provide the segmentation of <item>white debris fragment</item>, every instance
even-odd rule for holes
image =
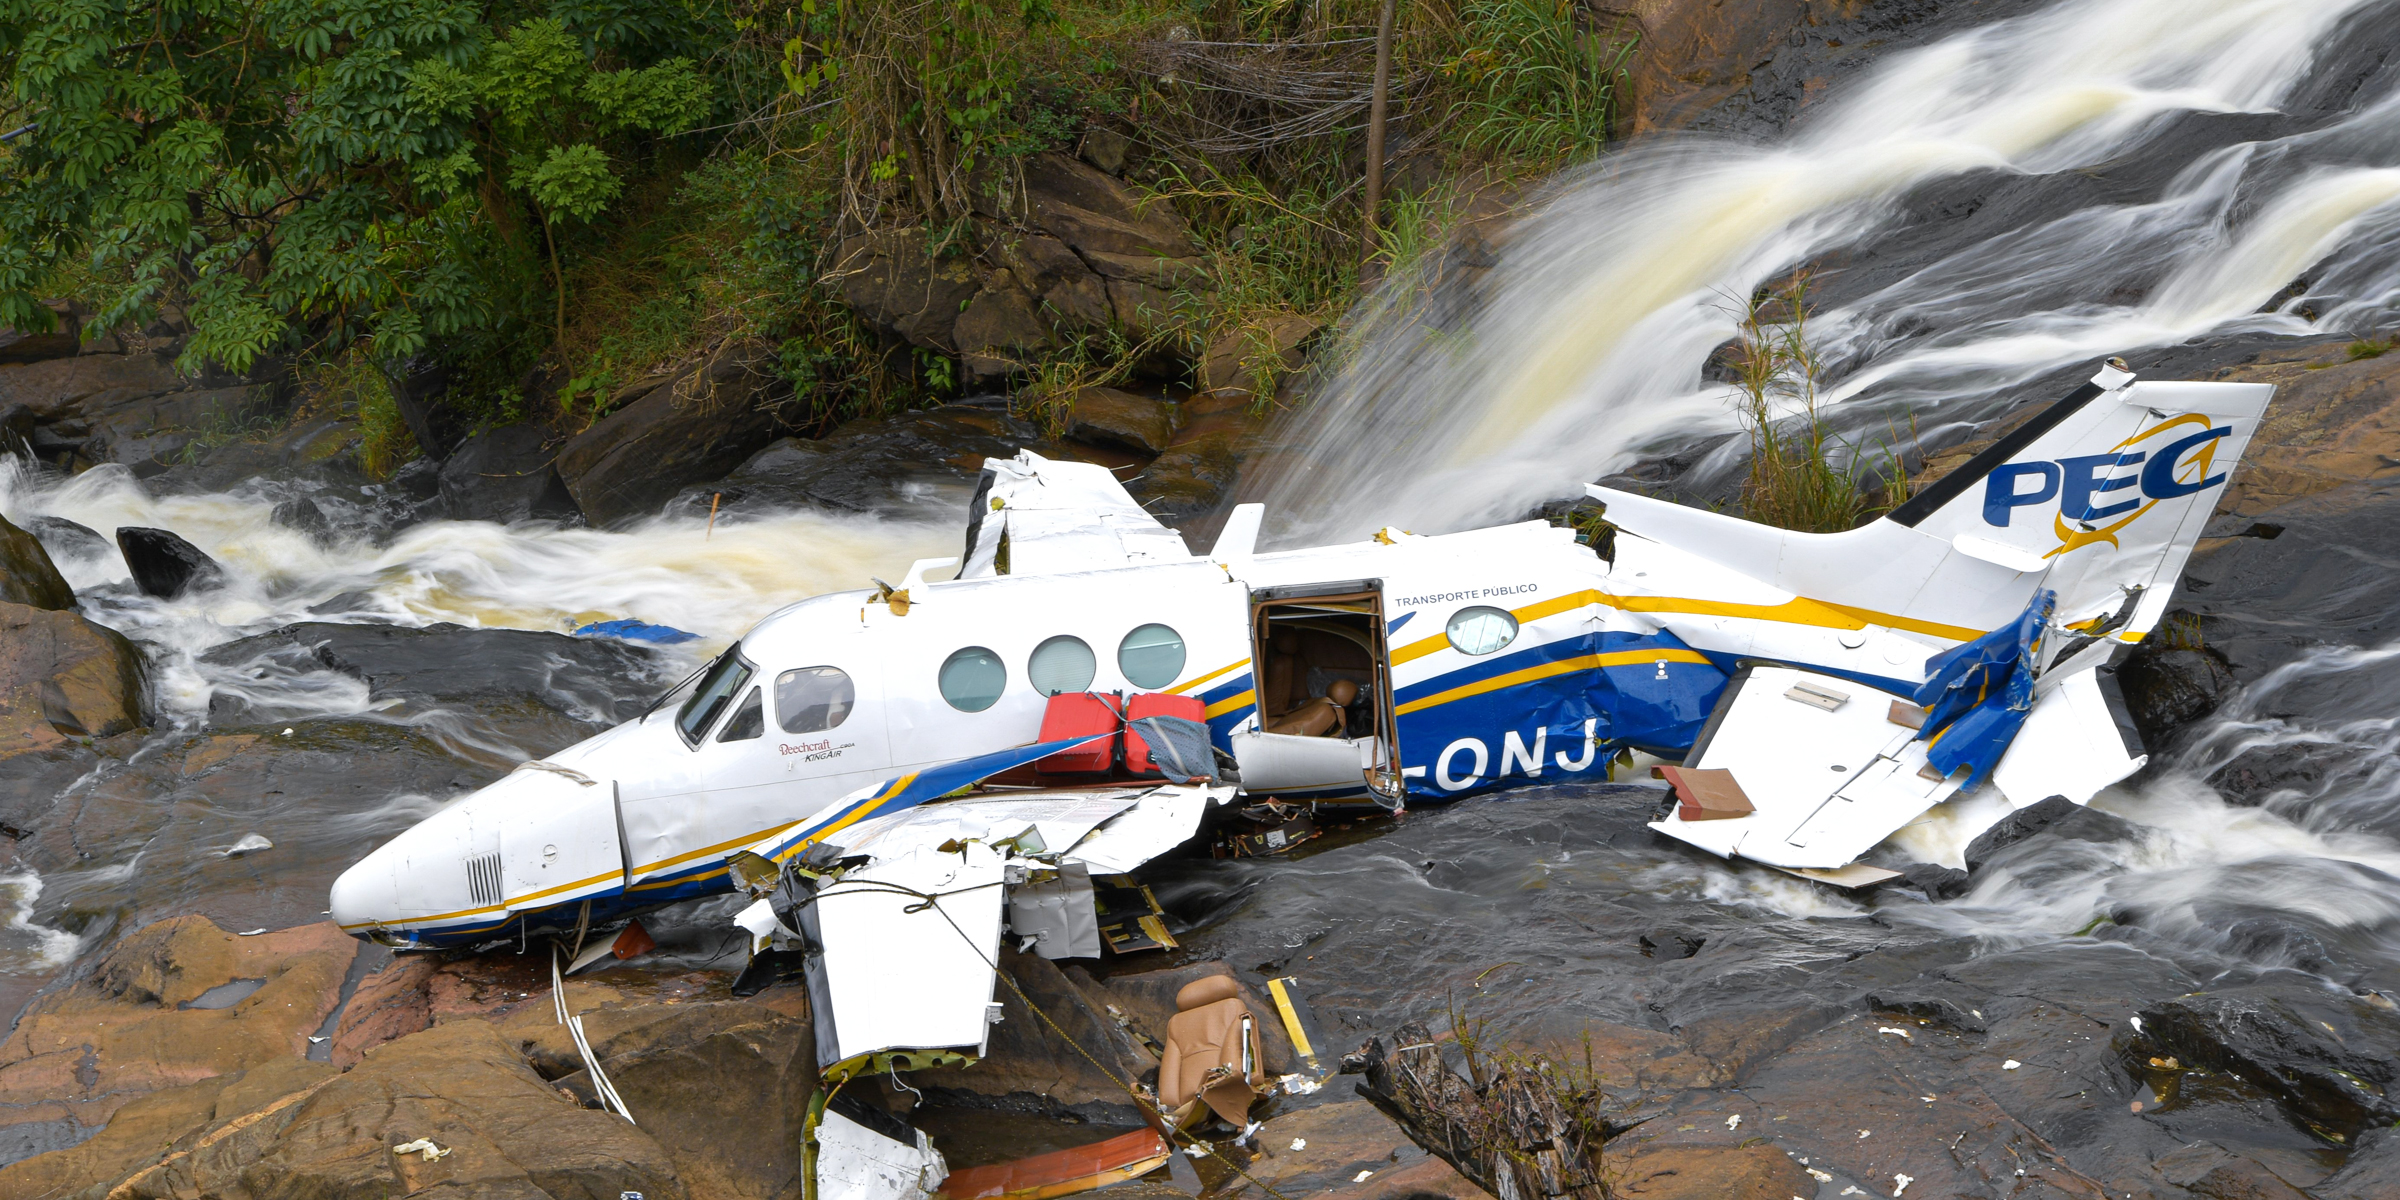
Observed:
[[[2015,1070],[2021,1068],[2022,1064],[2019,1060],[2010,1059],[2003,1062],[2002,1067],[2003,1070]]]
[[[1858,1138],[1862,1140],[1868,1138],[1871,1134],[1870,1130],[1862,1129],[1858,1131]]]
[[[2137,1034],[2142,1032],[2142,1022],[2140,1016],[2134,1016],[2130,1018],[2130,1025]]]
[[[1832,1183],[1833,1177],[1828,1173],[1812,1167],[1807,1167],[1807,1173],[1821,1183]]]
[[[247,937],[262,935],[269,931],[264,927],[238,932],[236,936]]]
[[[274,843],[262,835],[254,833],[243,837],[223,852],[225,857],[238,857],[249,852],[274,849]]]
[[[1848,1186],[1839,1194],[1843,1196],[1858,1195],[1862,1195],[1866,1194],[1860,1189],[1854,1186]]]
[[[1898,1197],[1903,1193],[1908,1185],[1914,1181],[1913,1177],[1903,1173],[1897,1173],[1895,1177],[1895,1186],[1893,1196]]]
[[[1195,1142],[1194,1144],[1185,1148],[1184,1153],[1189,1157],[1196,1159],[1204,1158],[1211,1152],[1212,1148],[1207,1142]]]
[[[1372,1170],[1361,1170],[1353,1179],[1353,1183],[1362,1183],[1371,1178],[1374,1173]]]
[[[1899,1036],[1909,1040],[1912,1036],[1909,1030],[1895,1027],[1878,1027],[1877,1033]]]
[[[1305,1149],[1307,1144],[1305,1139],[1301,1138],[1294,1138],[1289,1146],[1292,1151],[1301,1151]]]
[[[1741,1115],[1737,1113],[1729,1116],[1725,1123],[1728,1130],[1737,1130],[1741,1122]]]
[[[1301,1074],[1296,1073],[1279,1076],[1278,1084],[1287,1095],[1309,1095],[1321,1089],[1322,1083]]]
[[[1921,1096],[1921,1100],[1929,1104],[1936,1102],[1937,1097],[1931,1095]]]
[[[393,1147],[393,1153],[400,1155],[418,1153],[424,1162],[433,1162],[452,1153],[451,1149],[439,1147],[430,1138],[421,1138],[410,1142]]]
[[[1234,1141],[1237,1146],[1249,1144],[1257,1133],[1263,1126],[1263,1122],[1252,1122],[1244,1128]]]
[[[295,731],[293,727],[287,727],[281,731],[281,736],[289,737],[293,735]]]
[[[322,1043],[331,1039],[327,1037],[321,1036],[310,1035],[307,1040],[313,1045]]]

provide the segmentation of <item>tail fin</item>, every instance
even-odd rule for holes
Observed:
[[[1611,523],[1803,596],[1869,613],[1898,628],[1992,629],[2019,612],[2038,587],[2058,591],[2060,624],[2075,625],[2101,618],[2124,640],[2136,640],[2163,617],[2172,588],[2272,396],[2271,385],[2134,381],[2132,373],[2112,363],[2095,378],[1889,514],[1859,529],[1833,534],[1796,533],[1595,486],[1586,491],[1608,503]]]

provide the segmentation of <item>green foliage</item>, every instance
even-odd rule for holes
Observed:
[[[262,355],[371,338],[387,358],[414,353],[436,338],[503,324],[531,283],[521,212],[488,184],[499,180],[525,197],[537,219],[595,219],[621,191],[622,165],[712,112],[712,88],[688,57],[671,53],[716,19],[686,9],[668,23],[608,4],[559,4],[544,14],[437,0],[193,0],[166,6],[118,0],[0,0],[0,57],[11,123],[33,126],[0,161],[0,322],[42,324],[41,299],[72,274],[99,281],[97,329],[146,319],[181,303],[194,327],[182,361],[246,369]]]
[[[1632,36],[1614,37],[1583,27],[1573,0],[1468,0],[1460,10],[1461,35],[1455,53],[1440,65],[1440,72],[1464,92],[1453,104],[1452,117],[1460,122],[1462,139],[1469,147],[1506,158],[1546,162],[1595,156],[1608,140],[1615,114],[1615,97],[1635,44]]]
[[[2350,343],[2346,348],[2346,359],[2353,362],[2380,357],[2391,350],[2394,344],[2391,340],[2362,339]]]

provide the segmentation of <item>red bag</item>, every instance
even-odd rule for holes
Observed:
[[[1036,769],[1043,775],[1076,774],[1108,774],[1114,765],[1122,720],[1111,698],[1089,692],[1056,694],[1049,698],[1038,740],[1045,742],[1102,734],[1112,735],[1037,760]]]
[[[1155,778],[1163,775],[1152,759],[1149,745],[1134,722],[1146,717],[1161,716],[1182,718],[1205,724],[1205,705],[1198,697],[1160,693],[1137,694],[1130,699],[1126,716],[1128,724],[1124,733],[1126,767],[1131,774]]]

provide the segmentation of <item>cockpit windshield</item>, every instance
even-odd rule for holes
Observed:
[[[696,746],[730,701],[751,679],[753,667],[742,660],[736,647],[731,649],[707,669],[694,691],[677,712],[676,726],[687,743]]]

